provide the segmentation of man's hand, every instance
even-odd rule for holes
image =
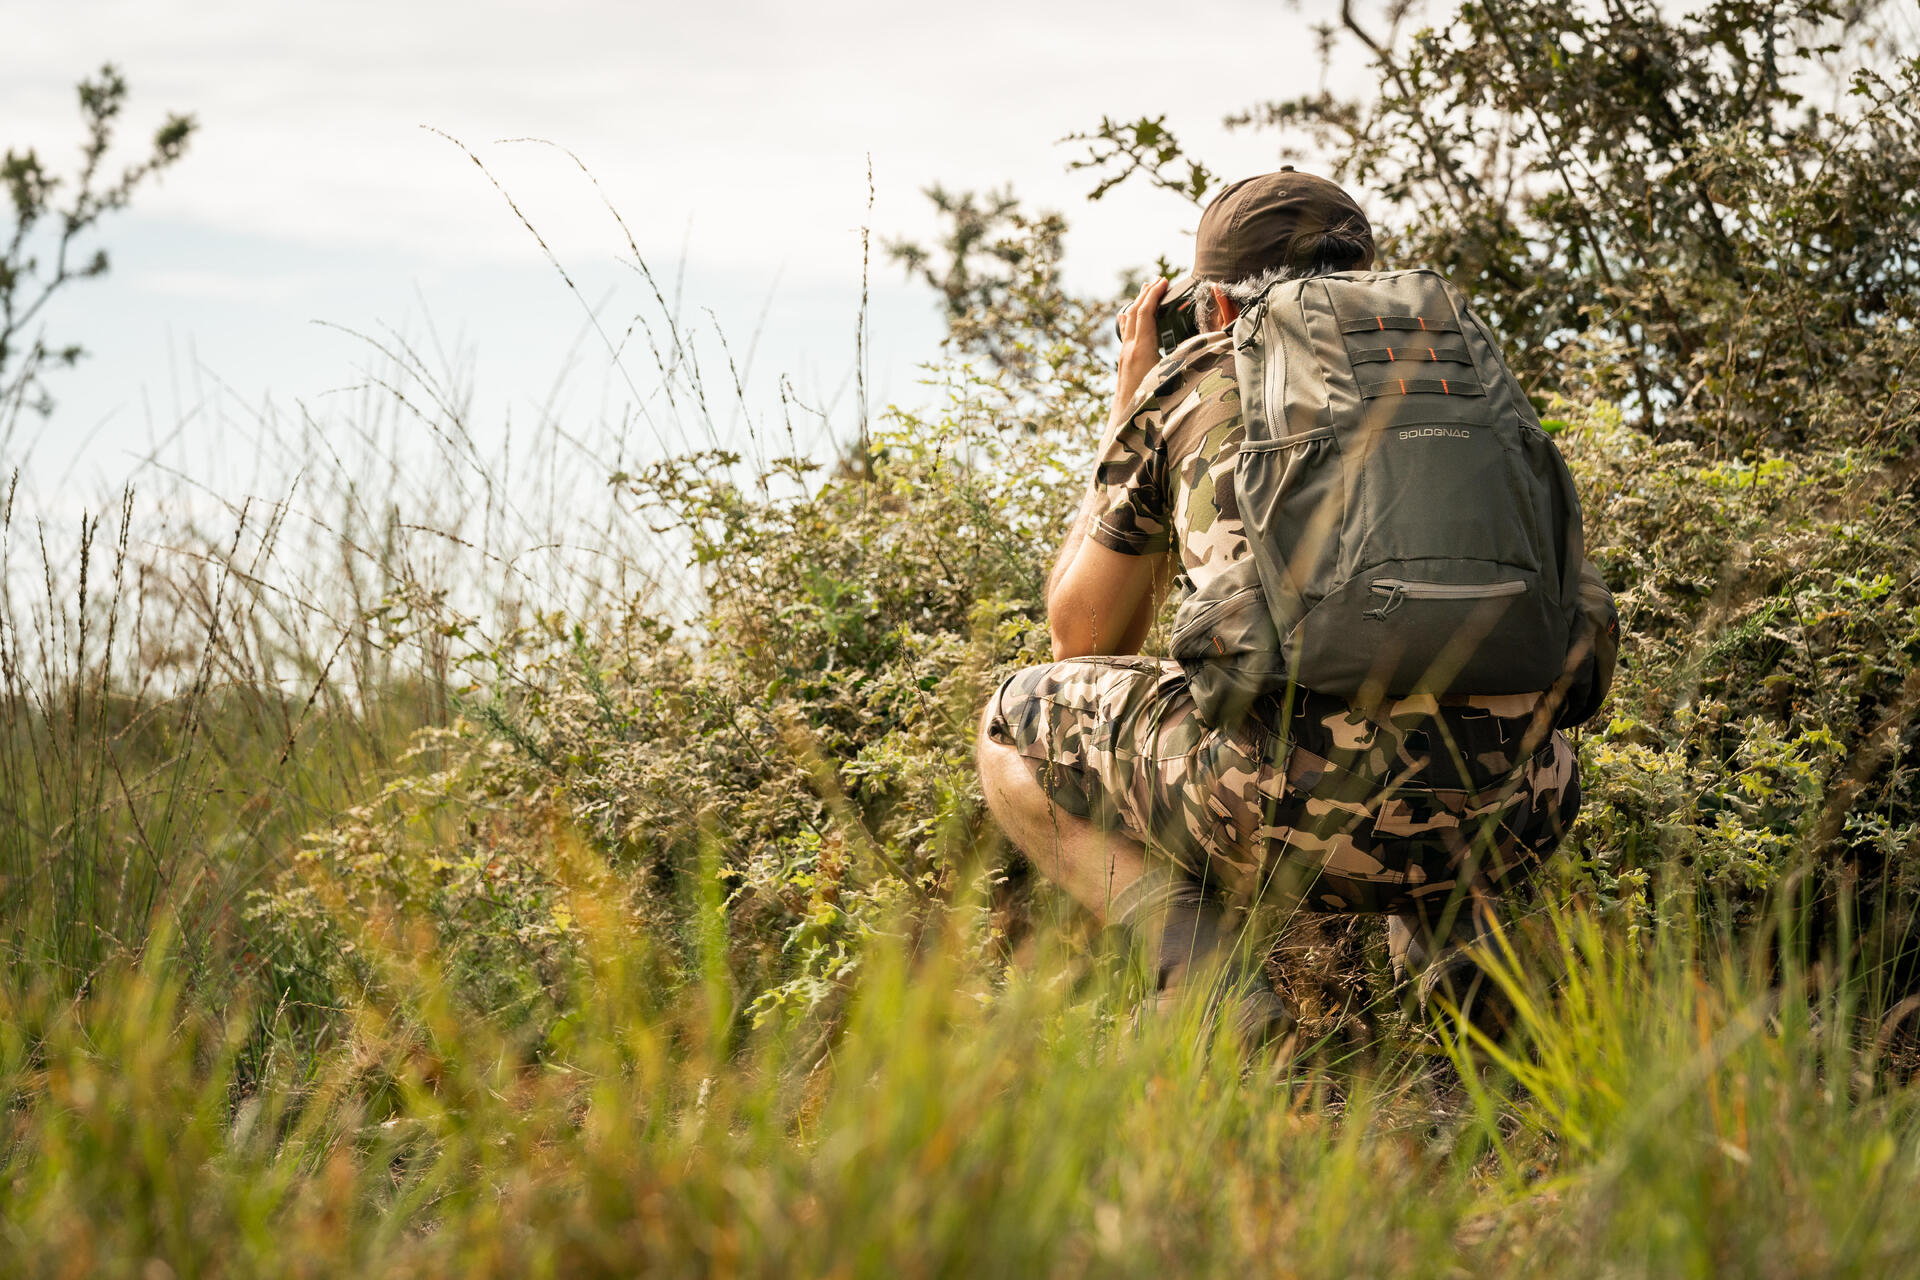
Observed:
[[[1161,359],[1158,348],[1157,313],[1168,284],[1167,279],[1156,277],[1145,284],[1136,298],[1122,310],[1118,322],[1121,339],[1116,390],[1111,420],[1124,413],[1143,380]]]

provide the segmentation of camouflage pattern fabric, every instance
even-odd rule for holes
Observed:
[[[1178,663],[1146,657],[1090,657],[1017,671],[997,691],[990,732],[1025,755],[1061,810],[1122,830],[1245,906],[1270,893],[1293,895],[1318,910],[1396,912],[1432,906],[1463,882],[1488,892],[1522,879],[1556,846],[1580,805],[1575,758],[1565,738],[1535,723],[1539,696],[1407,698],[1365,712],[1336,697],[1303,690],[1257,702],[1240,724],[1222,732],[1200,722]],[[1236,500],[1235,463],[1244,435],[1230,335],[1217,331],[1190,339],[1155,366],[1097,455],[1087,537],[1125,555],[1175,554],[1183,587],[1198,591],[1251,552]]]
[[[1525,879],[1561,839],[1580,802],[1574,755],[1564,736],[1554,732],[1535,749],[1534,697],[1407,698],[1365,713],[1339,699],[1303,691],[1260,707],[1229,732],[1201,724],[1177,663],[1144,657],[1089,657],[1023,669],[1006,680],[995,695],[989,732],[1032,762],[1036,776],[1062,810],[1128,834],[1241,906],[1281,893],[1319,910],[1379,912],[1428,908],[1463,883],[1494,892]]]
[[[1143,381],[1137,407],[1103,446],[1096,462],[1093,507],[1087,536],[1122,554],[1145,555],[1166,552],[1177,545],[1186,586],[1201,587],[1228,564],[1251,555],[1234,497],[1235,461],[1243,435],[1230,337],[1224,332],[1196,337],[1169,354]]]

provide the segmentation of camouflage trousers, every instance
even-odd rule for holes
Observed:
[[[1526,878],[1560,841],[1581,803],[1575,757],[1565,737],[1533,726],[1537,695],[1410,697],[1363,711],[1343,700],[1305,690],[1259,702],[1240,724],[1224,730],[1201,723],[1177,663],[1142,657],[1088,657],[1023,669],[1002,682],[992,703],[988,734],[1027,757],[1039,781],[1061,810],[1131,835],[1241,906],[1282,893],[1313,909],[1361,912],[1434,910],[1461,886],[1499,892]]]

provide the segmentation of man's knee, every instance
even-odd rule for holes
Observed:
[[[1003,684],[987,699],[979,715],[974,750],[975,763],[990,803],[996,799],[995,792],[1005,786],[1004,778],[1009,772],[1007,765],[1019,756],[1017,750],[1004,736],[1000,699],[1004,688]]]
[[[1019,756],[1016,748],[1006,739],[1000,709],[1000,689],[996,689],[986,702],[979,716],[974,751],[976,768],[982,779],[983,785],[987,785],[990,776],[997,779],[1007,772],[1008,758]],[[994,798],[989,786],[989,801]]]

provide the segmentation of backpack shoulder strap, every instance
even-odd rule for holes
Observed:
[[[1523,425],[1538,428],[1539,421],[1530,401],[1502,355],[1489,329],[1473,312],[1465,296],[1455,284],[1437,272],[1424,268],[1418,273],[1431,278],[1445,295],[1454,312],[1463,339],[1485,388],[1490,416],[1510,418]]]
[[[1288,410],[1316,406],[1314,413],[1324,418],[1328,404],[1327,365],[1313,346],[1311,331],[1317,327],[1311,312],[1325,307],[1324,298],[1312,297],[1313,278],[1279,281],[1240,315],[1231,332],[1247,442],[1275,441],[1322,423],[1302,424]]]

